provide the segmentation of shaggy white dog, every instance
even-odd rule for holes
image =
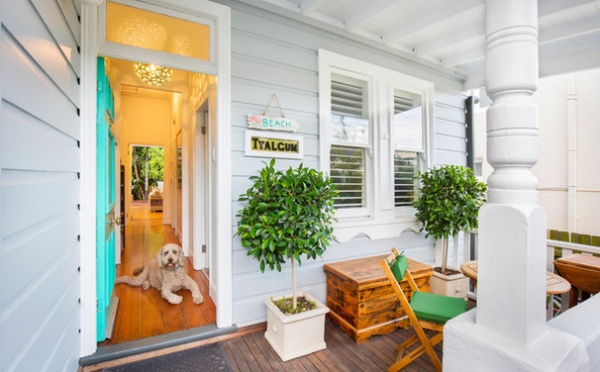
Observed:
[[[116,279],[116,283],[125,283],[134,286],[140,286],[145,290],[151,286],[161,291],[162,297],[172,304],[178,304],[182,302],[182,297],[173,293],[183,289],[187,289],[191,291],[194,304],[201,304],[204,300],[197,283],[191,277],[187,275],[184,267],[185,257],[181,248],[177,244],[169,243],[162,247],[158,254],[158,259],[146,264],[141,272],[135,276],[123,276]]]

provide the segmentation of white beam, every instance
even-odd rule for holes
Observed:
[[[362,10],[354,16],[345,22],[346,28],[347,30],[352,31],[375,16],[379,14],[389,7],[398,3],[397,0],[379,0],[370,6]]]
[[[548,1],[540,1],[539,6],[538,14],[540,18],[546,16],[557,13],[583,5],[596,2],[596,0],[567,0],[569,1],[561,0],[550,0]]]
[[[409,35],[417,33],[440,22],[477,7],[483,7],[482,0],[462,0],[464,1],[449,2],[442,7],[436,9],[436,11],[426,15],[420,15],[414,14],[414,22],[408,22],[400,26],[392,32],[382,36],[385,44],[391,44]]]
[[[315,10],[324,0],[306,0],[301,3],[299,7],[300,13],[305,14],[309,13]]]
[[[468,63],[471,62],[481,60],[485,58],[485,46],[481,44],[481,46],[470,50],[465,52],[460,52],[448,57],[442,59],[441,63],[445,67],[450,67]]]
[[[600,13],[593,16],[576,22],[569,22],[559,25],[554,25],[548,29],[540,29],[539,36],[539,41],[540,45],[545,44],[559,40],[577,36],[597,32],[600,30]]]
[[[427,44],[425,44],[416,48],[416,55],[421,56],[431,54],[441,49],[447,48],[455,44],[463,42],[472,41],[481,37],[483,46],[483,44],[485,37],[485,32],[483,24],[456,32],[447,34]]]

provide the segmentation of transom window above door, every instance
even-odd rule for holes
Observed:
[[[145,2],[136,2],[129,0],[115,0],[107,2],[101,7],[100,18],[101,34],[99,40],[100,51],[108,45],[131,55],[131,60],[147,61],[153,64],[170,66],[186,70],[213,74],[216,70],[216,52],[215,48],[216,34],[216,24],[214,20],[199,14],[189,14],[175,13]]]

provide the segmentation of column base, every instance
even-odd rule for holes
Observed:
[[[581,372],[589,370],[589,359],[586,348],[582,340],[568,333],[549,327],[533,342],[527,345],[523,344],[519,345],[512,340],[497,334],[475,323],[476,308],[447,322],[444,329],[443,354],[443,363],[444,371],[528,371],[551,372],[556,371]]]

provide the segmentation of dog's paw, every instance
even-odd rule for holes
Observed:
[[[142,289],[145,290],[149,289],[150,287],[150,282],[148,281],[144,281],[142,284]]]
[[[174,304],[178,304],[182,302],[183,298],[181,296],[173,295],[175,296],[171,296],[168,300],[169,303]]]
[[[202,296],[198,296],[193,298],[193,302],[198,305],[202,303],[203,303],[203,298]]]

